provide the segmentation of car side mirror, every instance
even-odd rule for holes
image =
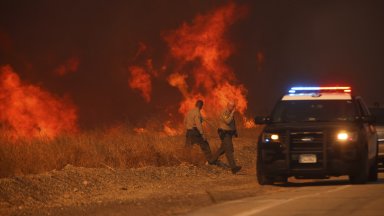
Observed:
[[[255,118],[255,124],[260,125],[269,123],[271,121],[270,117],[258,116],[256,117]]]
[[[372,115],[365,117],[367,122],[372,124],[376,123],[376,117]]]
[[[367,123],[374,124],[376,121],[376,117],[371,115],[369,116],[363,116],[356,118],[362,122]]]

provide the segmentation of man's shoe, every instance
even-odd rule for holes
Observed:
[[[219,160],[215,160],[217,161],[208,162],[209,165],[215,165],[222,168],[230,168],[228,165]]]
[[[217,162],[216,160],[216,164],[218,167],[225,168],[230,168],[230,166],[223,162],[219,160]]]
[[[233,172],[231,173],[235,174],[240,171],[242,167],[240,166],[236,166],[230,170]]]
[[[208,161],[208,164],[211,165],[217,165],[217,161],[219,160],[214,160],[216,161]]]

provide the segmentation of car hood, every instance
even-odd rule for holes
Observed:
[[[293,123],[274,123],[266,125],[265,130],[266,131],[284,131],[288,130],[299,131],[315,131],[336,130],[356,130],[356,126],[357,125],[352,122],[297,122]]]

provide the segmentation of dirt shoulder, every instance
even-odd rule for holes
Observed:
[[[243,139],[237,141],[236,150],[236,156],[238,163],[244,167],[239,174],[233,175],[230,171],[215,166],[205,165],[182,164],[170,167],[146,167],[134,169],[118,170],[106,168],[86,168],[67,165],[64,169],[51,171],[42,174],[0,179],[0,215],[112,215],[125,215],[129,214],[142,215],[174,215],[186,213],[194,209],[228,200],[279,190],[275,187],[259,187],[255,178],[255,152],[254,141]]]

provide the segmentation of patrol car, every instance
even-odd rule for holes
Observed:
[[[378,169],[377,165],[378,155],[378,146],[376,129],[373,124],[375,120],[361,97],[353,95],[351,87],[293,87],[276,104],[270,116],[255,118],[256,124],[266,124],[258,140],[257,155],[257,177],[259,184],[263,185],[278,182],[287,182],[289,176],[304,179],[324,179],[333,176],[347,175],[352,183],[361,184],[371,181],[376,181],[378,177]]]

